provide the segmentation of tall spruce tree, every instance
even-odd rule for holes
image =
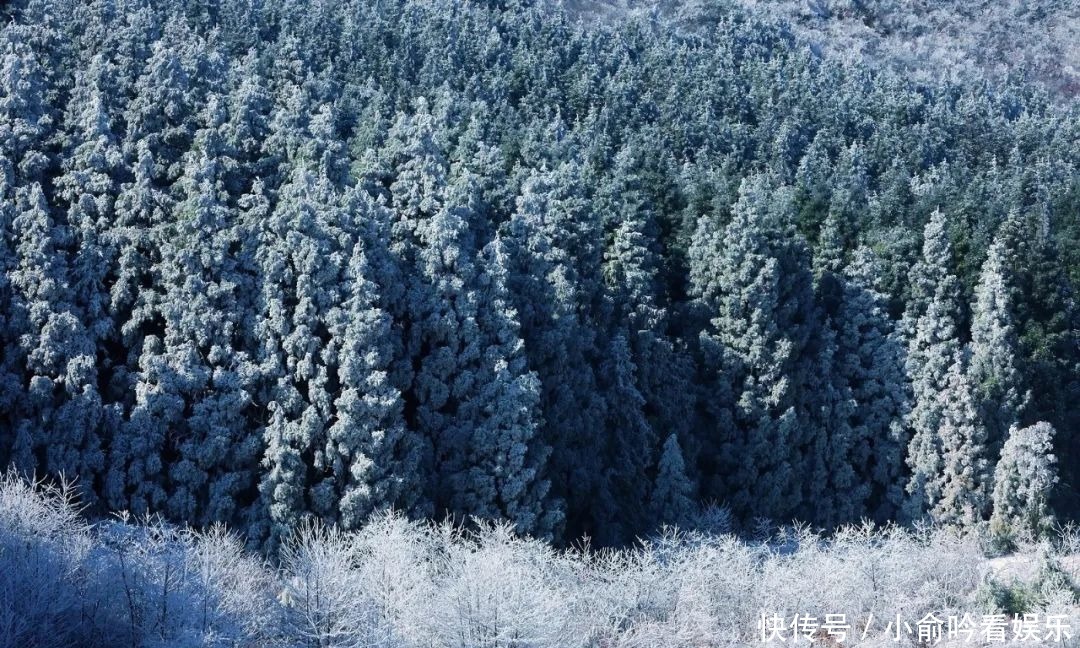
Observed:
[[[144,374],[138,384],[154,386],[158,398],[171,400],[175,406],[166,410],[168,417],[155,423],[166,430],[164,451],[172,457],[168,471],[168,514],[175,519],[207,524],[215,522],[235,523],[242,508],[253,500],[260,447],[257,436],[249,433],[255,365],[241,344],[245,333],[237,323],[237,315],[249,313],[254,283],[253,271],[238,254],[245,232],[241,231],[226,188],[226,171],[233,163],[222,132],[227,118],[222,100],[210,97],[176,189],[179,198],[171,224],[161,232],[161,258],[152,271],[162,291],[155,304],[155,314],[163,326],[159,353],[143,358],[151,367],[161,367],[170,379]]]
[[[911,437],[907,453],[907,463],[911,473],[907,488],[909,496],[907,516],[914,520],[928,512],[942,497],[939,479],[945,468],[941,435],[947,401],[941,398],[948,388],[950,368],[956,365],[960,344],[956,321],[960,300],[958,280],[952,272],[953,257],[944,214],[935,210],[925,227],[922,257],[912,270],[912,297],[904,317],[905,332],[908,336],[907,373],[912,386]]]
[[[941,473],[931,477],[932,488],[927,488],[926,492],[938,495],[937,500],[928,502],[932,519],[941,524],[969,527],[983,520],[989,511],[992,482],[992,463],[988,454],[986,431],[979,420],[973,393],[973,385],[969,382],[963,355],[957,352],[946,376],[946,388],[937,395],[941,414],[937,433],[941,449]]]
[[[696,493],[695,484],[687,477],[687,469],[676,434],[670,434],[664,444],[658,465],[656,478],[650,496],[650,506],[653,520],[657,523],[684,527],[691,524],[697,512]]]
[[[1000,238],[991,245],[988,256],[983,265],[972,310],[969,374],[968,380],[972,385],[980,424],[986,428],[988,451],[991,457],[997,457],[1010,428],[1021,421],[1022,409],[1029,397],[1022,384],[1022,375],[1018,365],[1018,341],[1014,323],[1013,307],[1009,287],[1012,282],[1006,274],[1015,263],[1009,260],[1005,241]]]
[[[730,224],[720,229],[710,217],[701,219],[691,250],[691,281],[694,296],[709,319],[700,342],[711,380],[728,383],[703,398],[721,398],[730,393],[731,425],[718,419],[707,433],[719,436],[715,473],[721,483],[712,495],[726,499],[737,514],[783,517],[795,512],[802,498],[800,477],[806,438],[801,430],[799,390],[805,378],[804,353],[811,325],[812,293],[809,262],[776,210],[787,202],[782,188],[778,196],[765,180],[759,178],[745,181]]]
[[[862,515],[868,515],[880,523],[897,518],[903,506],[905,481],[904,458],[908,443],[905,421],[910,408],[905,381],[905,353],[902,342],[888,313],[888,299],[880,287],[880,265],[870,248],[861,247],[855,250],[851,263],[844,269],[842,299],[834,324],[837,334],[837,356],[834,374],[848,390],[853,404],[849,421],[853,442],[852,452],[848,458],[859,483],[868,484],[870,488]]]
[[[519,532],[553,537],[559,522],[558,507],[550,507],[543,467],[547,457],[546,442],[540,435],[539,383],[526,364],[516,313],[503,287],[508,272],[496,266],[486,268],[477,258],[477,249],[468,225],[473,215],[469,183],[449,185],[447,161],[435,138],[434,125],[422,102],[415,117],[400,119],[391,133],[386,157],[394,215],[391,231],[391,252],[405,273],[407,291],[398,311],[403,322],[404,351],[414,371],[403,388],[408,422],[430,442],[431,454],[424,468],[431,476],[427,487],[437,515],[450,515],[463,522],[471,516],[509,519]],[[499,265],[505,258],[494,255]]]
[[[379,308],[377,287],[368,277],[370,273],[362,242],[354,247],[345,278],[349,285],[342,304],[333,308],[328,318],[328,332],[336,340],[337,374],[340,390],[334,401],[335,419],[326,432],[328,465],[334,476],[334,486],[340,524],[346,528],[358,528],[372,513],[393,508],[409,514],[426,514],[420,470],[423,448],[422,440],[404,425],[401,394],[390,382],[387,369],[392,358],[390,317]]]
[[[544,414],[543,437],[552,450],[549,468],[555,496],[566,501],[566,536],[572,538],[595,533],[591,521],[595,483],[601,471],[600,457],[589,449],[597,444],[598,422],[605,420],[605,404],[597,385],[595,331],[590,328],[587,308],[591,286],[582,276],[581,264],[587,262],[595,249],[594,229],[581,221],[587,218],[573,181],[575,165],[567,165],[555,171],[537,172],[526,179],[517,202],[517,209],[503,227],[494,244],[507,259],[507,283],[521,322],[521,330],[530,367],[537,372],[541,385],[541,407]]]

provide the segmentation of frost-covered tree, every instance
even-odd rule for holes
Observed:
[[[225,185],[226,170],[233,163],[221,130],[227,118],[222,100],[210,97],[177,187],[180,197],[172,227],[163,232],[160,262],[154,266],[154,274],[165,290],[154,307],[162,326],[161,355],[143,358],[154,366],[167,367],[168,381],[145,376],[158,391],[157,398],[173,400],[178,407],[167,410],[181,417],[159,422],[166,427],[166,451],[175,453],[169,469],[168,512],[171,517],[207,524],[211,522],[234,522],[254,488],[260,443],[248,430],[255,365],[241,346],[243,332],[236,322],[236,315],[251,312],[247,298],[253,293],[253,268],[237,254],[246,233],[239,229]]]
[[[940,524],[968,527],[982,521],[989,511],[992,474],[992,463],[988,453],[986,431],[979,421],[971,384],[965,371],[963,356],[957,352],[947,374],[945,387],[937,396],[941,413],[937,433],[941,450],[941,472],[932,476],[925,492],[937,495],[937,499],[928,502],[931,518]]]
[[[1018,365],[1018,341],[1013,322],[1013,307],[1009,287],[1011,281],[1006,275],[1012,263],[1006,258],[1009,252],[1004,241],[999,239],[991,245],[987,259],[983,265],[979,282],[975,290],[975,302],[972,308],[969,379],[972,385],[980,424],[986,428],[988,449],[992,458],[997,456],[1010,428],[1020,422],[1023,407],[1028,399]]]
[[[88,502],[94,502],[93,485],[104,464],[99,434],[101,416],[100,397],[97,392],[95,345],[73,302],[67,248],[71,235],[64,222],[58,222],[39,185],[35,183],[20,195],[12,227],[17,232],[15,250],[17,265],[8,273],[13,293],[11,314],[21,325],[19,344],[25,364],[21,376],[25,396],[14,406],[20,417],[14,424],[15,440],[12,457],[16,469],[29,476],[38,471],[80,480],[86,486]]]
[[[39,53],[32,48],[33,28],[9,22],[0,30],[0,111],[0,152],[10,163],[14,181],[18,187],[42,179],[40,175],[49,162],[44,143],[52,131],[54,120],[50,113],[58,107],[49,105],[48,69],[43,65]]]
[[[109,111],[109,102],[104,90],[113,72],[102,56],[95,56],[86,72],[77,74],[64,119],[68,135],[66,139],[62,173],[55,181],[59,196],[67,206],[67,222],[73,236],[75,252],[71,264],[73,299],[80,309],[85,325],[94,337],[97,345],[115,335],[115,323],[109,309],[110,300],[108,286],[116,265],[116,246],[108,236],[114,224],[115,202],[119,187],[122,157]]]
[[[161,258],[153,233],[153,227],[161,225],[173,203],[168,196],[154,185],[152,157],[144,142],[140,150],[132,181],[123,185],[115,203],[115,222],[108,235],[117,250],[117,259],[110,289],[109,308],[118,331],[106,347],[116,367],[109,385],[111,397],[119,403],[126,419],[111,432],[104,492],[110,507],[140,513],[159,509],[164,501],[164,492],[160,486],[165,458],[161,455],[166,430],[151,424],[150,410],[165,411],[170,405],[159,397],[156,389],[144,383],[142,389],[135,389],[140,373],[150,371],[148,361],[154,349],[160,349],[159,329],[154,322],[154,291],[149,289],[152,284],[151,266]],[[154,369],[155,380],[165,379],[162,372]],[[135,414],[136,402],[141,410]]]
[[[387,367],[391,359],[391,330],[388,316],[378,306],[377,286],[368,279],[369,271],[362,244],[357,243],[345,275],[350,284],[343,305],[331,312],[328,327],[331,335],[341,340],[336,349],[339,356],[337,372],[341,389],[334,402],[335,419],[327,431],[327,462],[335,477],[340,523],[344,528],[357,528],[375,512],[390,509],[414,514],[423,512],[423,485],[420,472],[424,444],[415,433],[405,428],[400,393],[389,381]]]
[[[344,302],[343,291],[347,283],[342,277],[352,255],[354,242],[343,228],[350,221],[330,183],[300,162],[294,167],[269,216],[255,224],[259,244],[255,253],[259,282],[254,335],[261,345],[258,350],[259,378],[258,397],[271,413],[263,431],[263,465],[259,488],[270,527],[264,531],[253,521],[252,535],[268,534],[270,548],[292,533],[303,520],[317,515],[335,519],[339,509],[339,477],[334,475],[332,465],[341,458],[326,456],[326,431],[332,421],[335,392],[337,354],[330,349],[338,342],[329,335],[327,316]]]
[[[697,512],[696,487],[687,475],[687,467],[676,435],[670,434],[665,442],[660,456],[655,479],[649,501],[653,519],[656,523],[683,526],[690,524]]]
[[[544,416],[544,438],[552,450],[549,468],[555,496],[567,500],[567,535],[574,538],[588,530],[592,496],[601,468],[600,458],[588,449],[595,447],[599,421],[605,420],[604,403],[597,381],[595,360],[595,331],[589,327],[587,306],[591,290],[582,277],[582,265],[596,252],[592,227],[580,221],[586,217],[573,182],[574,165],[567,165],[555,171],[537,172],[526,179],[514,211],[494,244],[507,259],[507,284],[521,323],[521,332],[530,367],[536,371],[541,383],[541,405]]]
[[[943,212],[935,211],[925,227],[922,257],[912,270],[913,295],[904,316],[908,341],[907,370],[912,390],[912,407],[910,415],[911,437],[907,453],[907,463],[911,473],[907,488],[909,496],[907,515],[913,518],[921,517],[943,497],[938,485],[944,468],[942,430],[947,401],[941,397],[949,388],[949,376],[960,350],[956,319],[960,307],[958,279],[952,272],[953,256]],[[967,420],[963,425],[975,425],[975,420]]]
[[[1054,519],[1050,506],[1050,494],[1058,482],[1057,467],[1058,460],[1053,451],[1054,428],[1044,421],[1024,428],[1011,427],[995,469],[992,496],[993,511],[990,520],[990,529],[995,534],[1006,538],[1026,534],[1037,537],[1050,530]]]
[[[681,441],[693,447],[691,429],[693,418],[692,364],[688,356],[670,335],[671,317],[662,281],[663,263],[659,225],[645,190],[634,149],[626,148],[617,153],[611,178],[604,186],[596,202],[609,230],[603,268],[605,286],[613,301],[611,319],[617,325],[626,327],[645,415],[652,429],[678,434]]]
[[[196,102],[190,70],[185,66],[182,55],[196,47],[198,39],[184,29],[184,33],[171,33],[168,38],[161,38],[154,43],[144,69],[133,88],[134,96],[126,108],[123,117],[126,128],[124,143],[125,158],[130,163],[136,162],[144,145],[154,158],[154,179],[164,182],[176,181],[182,170],[182,156],[191,144],[194,133],[196,112],[192,107]],[[170,22],[174,27],[182,23]]]
[[[833,374],[847,390],[852,406],[848,411],[852,446],[848,459],[858,482],[869,486],[864,512],[880,522],[895,519],[903,504],[904,460],[907,444],[905,421],[909,407],[905,384],[903,345],[887,312],[887,297],[880,288],[880,265],[870,248],[860,247],[855,251],[851,262],[844,271],[841,300],[834,322],[837,349]],[[830,472],[839,468],[830,464]]]
[[[999,235],[1007,248],[1016,251],[1007,257],[1011,264],[1004,276],[1009,280],[1009,298],[1015,313],[1014,321],[1022,362],[1017,364],[1023,373],[1022,383],[1030,388],[1030,398],[1021,425],[1042,420],[1054,426],[1056,433],[1054,440],[1056,455],[1063,457],[1069,456],[1077,441],[1076,435],[1069,433],[1080,419],[1080,374],[1075,370],[1080,364],[1080,329],[1074,283],[1068,278],[1059,244],[1055,241],[1050,214],[1042,210],[1026,217],[1011,216],[1002,226]],[[1067,486],[1077,482],[1075,462],[1063,461],[1058,465],[1063,487],[1055,490],[1055,506],[1074,511],[1076,504],[1075,489]]]
[[[510,520],[520,532],[551,537],[558,523],[558,508],[548,508],[548,484],[542,469],[547,457],[546,442],[540,435],[539,383],[527,366],[515,311],[505,288],[507,259],[496,252],[486,264],[480,260],[468,225],[472,217],[469,184],[449,185],[447,164],[434,136],[432,121],[420,103],[420,113],[412,119],[402,118],[391,132],[387,155],[393,213],[390,251],[399,267],[405,270],[406,294],[394,311],[402,323],[404,351],[413,370],[402,390],[409,424],[427,439],[432,453],[423,466],[429,477],[427,487],[436,515],[450,515],[463,522],[472,517]]]
[[[14,405],[22,389],[20,378],[20,358],[15,352],[20,322],[14,315],[13,291],[10,284],[9,273],[15,265],[16,258],[9,242],[12,238],[12,228],[15,215],[12,184],[14,175],[10,161],[0,157],[0,346],[3,350],[3,355],[0,359],[0,413],[0,431],[0,462],[7,467],[11,458],[15,424]]]
[[[832,527],[865,516],[872,486],[870,480],[857,473],[868,465],[870,440],[855,435],[866,431],[854,428],[857,404],[852,393],[852,385],[837,365],[846,361],[837,344],[838,335],[831,320],[827,320],[816,341],[816,370],[823,379],[817,386],[808,413],[813,421],[814,430],[804,463],[805,498],[815,503],[813,517],[814,522],[826,527]]]
[[[744,182],[731,222],[721,229],[711,217],[700,220],[691,251],[690,275],[693,293],[710,319],[699,340],[713,385],[723,382],[727,385],[701,395],[703,399],[729,398],[731,423],[718,419],[706,433],[720,438],[713,442],[717,452],[715,474],[721,485],[714,495],[726,499],[738,515],[788,516],[800,503],[802,485],[800,481],[805,439],[799,418],[799,390],[806,375],[803,354],[809,333],[812,296],[809,263],[799,245],[785,238],[784,225],[775,209],[786,202],[782,188],[775,193],[762,179]]]
[[[609,357],[603,366],[601,387],[607,400],[607,415],[597,448],[605,459],[605,465],[593,497],[593,526],[597,542],[603,546],[621,543],[633,537],[646,526],[649,512],[647,506],[654,451],[658,445],[654,433],[644,415],[645,402],[636,385],[637,372],[625,335],[617,334],[609,345]]]
[[[224,135],[226,143],[238,163],[228,178],[227,188],[234,195],[242,195],[250,186],[255,178],[263,178],[273,173],[272,165],[275,161],[274,157],[262,155],[262,143],[268,138],[270,129],[269,118],[272,102],[272,98],[262,82],[264,78],[255,51],[253,50],[234,64],[230,72],[230,89],[228,97],[228,122],[224,126]]]

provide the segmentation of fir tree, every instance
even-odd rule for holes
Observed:
[[[1018,340],[1013,322],[1012,303],[1009,288],[1010,281],[1005,275],[1010,265],[1004,241],[998,239],[991,247],[975,291],[976,300],[972,308],[969,379],[972,385],[980,424],[986,428],[988,451],[993,458],[998,455],[1010,427],[1019,423],[1027,397],[1021,383],[1022,377],[1017,365]]]
[[[602,435],[601,453],[606,458],[603,476],[594,495],[593,509],[595,537],[600,546],[614,545],[625,542],[643,530],[647,523],[650,474],[653,467],[653,453],[658,444],[644,416],[645,401],[636,385],[636,370],[626,338],[623,334],[617,334],[610,343],[608,360],[603,367],[601,387],[607,399],[607,417]]]
[[[925,489],[929,493],[939,494],[939,499],[929,502],[931,518],[942,524],[969,527],[983,520],[989,509],[992,467],[987,450],[985,430],[979,421],[972,392],[974,387],[968,381],[962,356],[957,352],[946,376],[946,387],[937,397],[941,413],[937,435],[941,446],[941,473],[933,477],[934,487]]]
[[[1058,482],[1057,471],[1057,458],[1053,453],[1053,440],[1055,432],[1052,426],[1043,421],[1021,429],[1015,426],[1010,429],[994,472],[993,497],[993,511],[990,521],[991,531],[997,536],[1008,539],[1026,535],[1038,537],[1050,530],[1054,520],[1049,504],[1051,492]]]
[[[925,227],[922,258],[912,271],[913,295],[904,317],[908,339],[907,372],[912,385],[911,438],[907,453],[907,461],[911,474],[907,487],[909,498],[907,515],[913,519],[920,517],[934,506],[943,495],[938,486],[939,476],[944,472],[943,443],[940,435],[945,415],[942,394],[948,390],[950,368],[955,366],[960,349],[955,317],[959,309],[959,285],[951,270],[953,259],[943,214],[936,210]],[[963,425],[972,425],[974,421],[968,420]]]
[[[660,523],[678,526],[685,526],[691,524],[697,511],[694,485],[687,476],[686,467],[676,435],[672,434],[665,441],[659,461],[657,472],[650,499],[650,506],[654,520]]]
[[[18,233],[15,252],[19,263],[9,274],[13,292],[13,315],[23,326],[19,335],[20,357],[25,359],[23,382],[26,397],[16,407],[21,419],[15,424],[15,446],[12,453],[16,469],[29,476],[39,471],[79,480],[85,487],[87,502],[94,503],[94,480],[104,466],[98,427],[101,417],[100,398],[97,392],[94,340],[85,328],[73,301],[69,281],[70,272],[66,249],[71,236],[65,224],[57,222],[39,185],[35,183],[20,196],[17,206],[20,212],[11,225]]]
[[[405,429],[400,392],[389,382],[387,370],[391,357],[391,331],[389,318],[378,306],[377,288],[368,278],[369,271],[362,244],[355,246],[346,274],[349,286],[344,303],[330,313],[328,327],[330,334],[341,341],[335,350],[339,356],[337,374],[341,389],[334,402],[335,419],[326,432],[328,464],[334,474],[340,521],[345,528],[357,528],[373,513],[390,508],[414,514],[424,514],[420,468],[423,445],[415,433]]]
[[[870,249],[863,247],[856,250],[844,274],[843,296],[835,323],[837,334],[837,355],[835,374],[847,389],[855,407],[849,412],[853,447],[849,460],[858,482],[870,485],[865,512],[881,523],[897,518],[901,510],[904,498],[904,457],[908,442],[904,423],[910,407],[906,391],[904,370],[905,356],[903,345],[887,312],[887,297],[880,289],[880,266]]]
[[[808,340],[812,292],[808,262],[795,243],[784,237],[782,220],[773,210],[786,199],[771,193],[767,184],[759,179],[745,182],[731,222],[721,230],[712,219],[701,220],[691,251],[691,280],[695,296],[710,315],[709,325],[701,334],[701,344],[716,380],[724,380],[731,386],[712,393],[711,399],[731,393],[732,428],[728,429],[721,418],[709,433],[730,436],[717,443],[717,473],[724,483],[720,492],[738,514],[786,516],[799,506],[802,486],[799,479],[805,440],[800,430],[798,390],[805,378],[802,354]]]
[[[589,528],[593,493],[601,469],[598,457],[586,449],[596,446],[597,422],[605,419],[604,403],[598,388],[594,366],[595,336],[586,319],[587,287],[581,279],[581,263],[588,260],[595,250],[591,230],[582,231],[579,197],[571,183],[572,165],[558,171],[536,173],[526,180],[514,212],[494,244],[506,258],[508,287],[521,323],[521,332],[530,368],[536,371],[541,383],[541,407],[544,414],[544,440],[552,449],[549,471],[555,489],[554,496],[566,501],[567,536],[574,537],[593,531]]]

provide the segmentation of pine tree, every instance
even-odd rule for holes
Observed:
[[[0,352],[0,440],[0,465],[8,466],[12,458],[16,420],[15,415],[15,404],[21,390],[21,352],[17,352],[17,340],[23,325],[15,311],[14,294],[9,277],[17,262],[15,254],[9,243],[13,238],[13,226],[15,215],[12,185],[14,178],[11,162],[5,157],[0,156]]]
[[[993,497],[993,511],[990,521],[991,531],[997,536],[1008,539],[1029,534],[1033,537],[1038,537],[1051,529],[1054,519],[1049,505],[1051,492],[1058,482],[1057,469],[1057,458],[1053,452],[1054,428],[1045,422],[1040,422],[1022,429],[1014,426],[1010,429],[994,472]]]
[[[657,216],[650,207],[633,149],[624,147],[616,156],[610,178],[597,199],[598,207],[610,230],[604,257],[603,274],[607,291],[612,297],[612,327],[626,327],[633,362],[636,368],[638,390],[643,398],[643,412],[651,428],[675,433],[693,450],[691,428],[693,417],[692,365],[688,356],[670,336],[671,318],[661,277],[663,260]]]
[[[888,298],[880,289],[880,267],[870,249],[862,247],[855,251],[851,262],[845,270],[842,299],[834,325],[837,332],[837,355],[835,374],[846,388],[854,405],[849,422],[853,441],[852,453],[848,459],[855,472],[857,482],[870,485],[865,512],[881,523],[897,518],[903,504],[905,480],[904,459],[908,441],[904,424],[910,406],[906,392],[904,367],[905,357],[902,342],[887,311]]]
[[[609,357],[601,373],[604,378],[600,385],[607,400],[607,417],[598,448],[604,459],[603,475],[593,496],[593,527],[596,531],[595,539],[600,546],[616,545],[628,541],[645,528],[648,519],[649,475],[653,466],[653,454],[657,444],[654,433],[644,416],[645,401],[637,387],[636,370],[625,334],[616,334],[609,347]]]
[[[999,234],[1006,248],[1016,252],[1006,258],[1012,263],[1004,276],[1009,279],[1010,301],[1013,305],[1022,361],[1018,365],[1023,372],[1022,383],[1030,387],[1030,399],[1021,425],[1041,420],[1050,423],[1055,429],[1054,445],[1057,456],[1068,456],[1079,439],[1069,432],[1080,422],[1080,374],[1076,369],[1080,364],[1080,312],[1077,306],[1074,288],[1065,271],[1064,260],[1051,228],[1050,215],[1044,210],[1025,217],[1012,216],[1003,224]],[[1080,481],[1072,462],[1063,461],[1058,468],[1063,487],[1054,491],[1054,506],[1060,512],[1077,510],[1079,505],[1072,485]]]
[[[337,354],[337,374],[341,389],[334,402],[335,419],[326,432],[328,463],[333,473],[341,526],[357,529],[373,512],[392,508],[411,514],[424,513],[420,469],[423,445],[413,432],[405,429],[400,392],[389,382],[387,368],[392,357],[390,318],[378,307],[377,287],[368,279],[369,270],[362,243],[354,247],[346,276],[349,286],[344,303],[332,310],[328,318],[329,334],[341,342],[334,347]]]
[[[255,365],[241,346],[243,331],[234,323],[249,313],[246,296],[252,294],[253,276],[236,255],[244,233],[238,229],[225,188],[226,169],[232,164],[221,130],[227,118],[221,100],[211,96],[178,185],[182,198],[161,244],[161,260],[153,269],[164,290],[155,308],[163,324],[162,357],[152,360],[169,365],[176,381],[156,383],[161,392],[183,404],[183,419],[162,422],[167,425],[166,450],[176,453],[169,467],[168,513],[176,519],[205,524],[213,522],[234,522],[253,491],[260,447],[256,436],[248,433]]]
[[[124,113],[124,122],[127,126],[124,148],[125,159],[130,163],[136,162],[144,149],[150,151],[154,161],[154,180],[169,184],[178,178],[182,170],[182,156],[191,144],[194,133],[194,119],[197,113],[191,106],[195,99],[190,74],[179,53],[195,46],[196,39],[190,32],[173,36],[179,39],[171,42],[163,38],[154,43],[144,71],[135,84],[133,97]]]
[[[496,251],[490,263],[480,262],[468,224],[473,218],[470,184],[449,184],[447,162],[436,140],[433,121],[422,102],[415,117],[400,119],[390,133],[383,171],[393,203],[390,254],[404,273],[406,292],[401,303],[391,306],[395,317],[402,323],[403,350],[413,371],[397,373],[409,381],[401,388],[406,401],[407,423],[429,442],[432,453],[424,468],[432,476],[427,488],[437,514],[449,514],[462,521],[471,516],[508,519],[522,533],[553,537],[559,523],[558,505],[549,505],[544,467],[548,452],[546,442],[539,434],[541,418],[537,378],[527,367],[516,314],[505,289],[507,259]]]
[[[872,486],[871,481],[859,473],[868,465],[870,440],[860,436],[866,431],[857,428],[857,403],[854,398],[852,385],[842,371],[848,359],[849,348],[838,349],[838,326],[828,319],[817,338],[816,373],[822,378],[813,394],[808,419],[813,421],[814,432],[806,457],[803,479],[806,484],[804,492],[806,500],[814,503],[812,515],[815,523],[829,528],[865,517]]]
[[[113,324],[107,340],[99,349],[104,357],[101,365],[109,367],[110,373],[104,398],[109,404],[110,432],[103,496],[111,509],[143,514],[152,509],[159,510],[165,496],[159,486],[162,463],[161,455],[164,432],[150,425],[144,414],[131,417],[138,400],[145,406],[151,401],[157,406],[165,407],[165,403],[158,401],[153,388],[136,389],[140,372],[147,370],[143,355],[144,350],[160,343],[160,327],[154,316],[154,290],[151,269],[160,257],[160,250],[153,232],[165,219],[172,207],[172,201],[153,181],[153,159],[145,142],[138,146],[138,159],[134,167],[132,181],[122,185],[114,205],[113,223],[102,236],[115,257],[106,281],[109,286],[108,308]]]
[[[20,195],[17,205],[20,212],[11,225],[19,234],[16,239],[17,266],[10,271],[15,319],[23,325],[19,337],[20,357],[25,359],[22,380],[25,397],[15,406],[21,417],[16,425],[13,457],[16,469],[26,475],[33,475],[36,471],[77,479],[85,488],[87,502],[93,504],[93,483],[104,466],[98,433],[101,414],[96,375],[94,341],[85,328],[72,299],[67,249],[70,233],[64,223],[57,221],[39,185],[35,183]]]
[[[785,516],[795,511],[800,502],[802,485],[799,480],[806,438],[800,429],[798,389],[806,377],[803,357],[811,327],[812,292],[809,263],[799,245],[784,233],[783,217],[775,211],[787,203],[786,196],[774,194],[766,181],[760,178],[744,182],[731,222],[721,230],[712,219],[702,218],[691,249],[691,277],[693,294],[710,318],[708,327],[701,333],[701,344],[714,381],[723,380],[729,385],[708,397],[732,395],[730,402],[733,424],[729,430],[721,418],[708,433],[732,436],[719,440],[716,473],[723,482],[717,496],[726,497],[735,512],[742,516],[758,515]]]
[[[269,526],[264,529],[258,517],[252,521],[252,535],[265,534],[266,548],[273,549],[305,519],[316,515],[336,520],[339,509],[340,475],[334,475],[333,465],[342,458],[326,456],[328,426],[332,424],[337,353],[331,350],[340,342],[330,337],[326,319],[334,306],[344,303],[343,289],[347,283],[342,278],[355,244],[343,227],[350,222],[329,182],[312,172],[301,162],[293,169],[269,217],[255,224],[259,243],[256,253],[259,281],[258,308],[253,331],[260,345],[258,352],[259,376],[258,398],[271,413],[263,432],[263,469],[259,487]]]
[[[928,502],[932,519],[941,524],[969,527],[984,519],[989,510],[992,466],[987,451],[985,428],[979,422],[973,395],[973,387],[968,380],[962,355],[957,352],[947,374],[945,389],[937,395],[941,416],[937,433],[941,447],[941,473],[932,477],[933,488],[926,488],[927,493],[939,494],[938,500]]]
[[[912,408],[910,418],[912,433],[906,460],[912,474],[907,486],[909,500],[906,514],[913,519],[919,518],[933,507],[943,496],[938,485],[940,476],[944,470],[943,443],[940,434],[945,415],[942,395],[949,387],[949,373],[960,351],[956,320],[960,305],[958,280],[952,272],[953,257],[943,214],[936,210],[925,227],[922,258],[912,270],[913,294],[905,315],[905,331],[908,335],[907,373],[912,387]]]
[[[676,435],[670,434],[664,444],[650,500],[650,506],[654,520],[660,523],[677,526],[685,526],[692,523],[697,511],[694,485],[687,476],[686,467]]]
[[[544,415],[543,438],[552,450],[549,469],[555,497],[566,501],[566,537],[575,537],[594,532],[590,525],[592,497],[601,468],[601,457],[588,450],[597,444],[597,423],[606,417],[595,371],[595,334],[587,320],[592,285],[582,278],[583,267],[596,253],[594,232],[581,222],[586,217],[573,182],[574,166],[568,165],[556,171],[536,172],[525,180],[515,211],[493,244],[506,259],[508,287],[518,314],[529,366],[536,371],[541,383],[541,409]]]
[[[0,154],[10,162],[13,186],[29,189],[29,183],[44,180],[41,176],[49,162],[43,145],[51,133],[54,121],[49,108],[49,90],[46,77],[47,70],[29,44],[33,37],[32,28],[18,25],[12,22],[4,25],[0,32],[0,118]]]
[[[1007,258],[1009,252],[1004,241],[999,239],[991,246],[975,291],[976,300],[972,308],[969,379],[975,391],[974,396],[980,423],[986,428],[989,456],[997,457],[1010,428],[1020,422],[1023,406],[1028,399],[1021,382],[1022,376],[1018,366],[1018,341],[1013,322],[1012,303],[1009,287],[1010,279],[1004,275],[1012,264]]]

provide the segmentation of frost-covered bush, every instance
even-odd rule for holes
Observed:
[[[200,534],[149,520],[139,525],[116,520],[91,527],[80,516],[68,487],[28,484],[11,476],[0,481],[0,646],[14,648],[60,646],[271,646],[279,626],[273,574],[257,559],[244,551],[242,543],[218,527]]]
[[[379,640],[393,634],[382,628],[377,606],[365,596],[362,579],[358,571],[352,536],[317,523],[302,526],[283,548],[281,576],[282,582],[281,600],[285,607],[284,633],[304,645],[327,647],[393,646],[397,644]]]
[[[11,474],[0,479],[0,648],[68,646],[76,644],[84,638],[81,634],[81,604],[87,592],[88,580],[84,562],[91,548],[91,538],[73,503],[73,491],[65,485],[29,484]]]
[[[563,647],[586,646],[587,629],[575,623],[585,602],[579,599],[578,588],[581,578],[574,562],[544,543],[516,537],[507,525],[491,525],[470,534],[457,533],[444,526],[432,528],[440,540],[438,554],[432,557],[436,567],[428,601],[425,644],[458,648]]]
[[[171,527],[155,519],[138,525],[116,522],[100,525],[95,535],[96,544],[86,563],[95,580],[94,611],[110,644],[149,646],[221,646],[270,645],[279,625],[273,576],[260,561],[245,552],[241,543],[219,527],[200,533]]]
[[[507,525],[482,524],[468,531],[447,524],[415,523],[395,513],[381,513],[355,532],[314,524],[302,525],[284,544],[275,567],[245,552],[240,540],[219,527],[200,534],[151,520],[116,520],[90,526],[81,520],[67,490],[6,478],[0,488],[0,646],[172,647],[575,648],[656,648],[761,646],[761,616],[841,615],[854,628],[870,627],[860,646],[895,645],[885,624],[899,616],[913,625],[926,615],[1009,613],[1061,614],[1080,630],[1080,608],[1071,570],[1080,540],[1067,528],[1058,543],[1023,544],[1010,556],[988,559],[981,536],[949,529],[852,526],[825,537],[802,525],[785,529],[763,541],[671,529],[630,549],[556,549],[547,543],[515,535]]]

